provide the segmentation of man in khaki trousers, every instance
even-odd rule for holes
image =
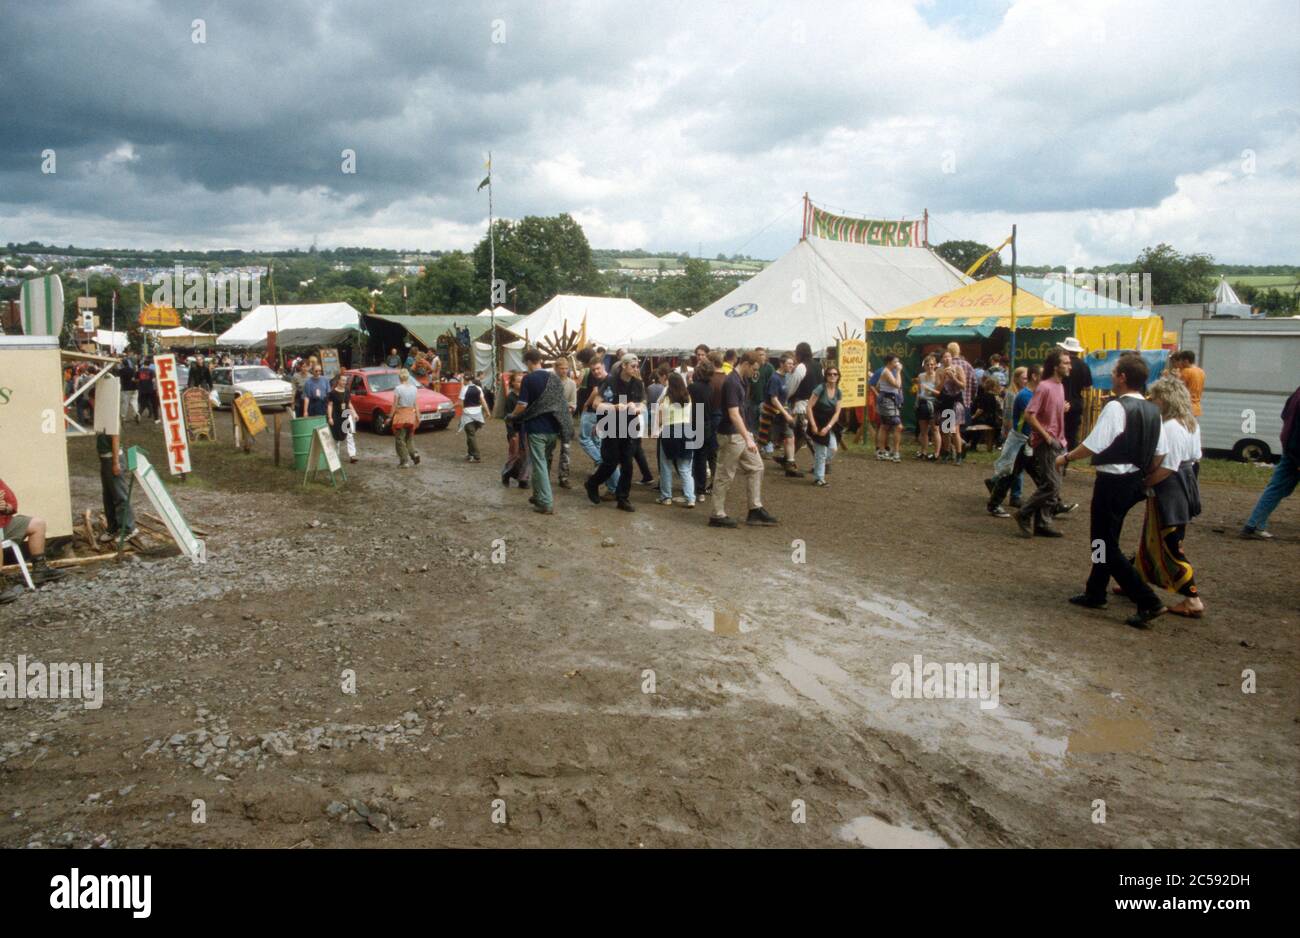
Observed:
[[[717,467],[709,526],[734,529],[738,523],[726,514],[726,500],[728,492],[738,470],[745,473],[749,510],[746,524],[769,526],[777,524],[777,520],[762,507],[761,490],[764,466],[757,444],[743,417],[749,394],[748,382],[759,366],[761,355],[750,350],[741,357],[723,383],[721,408],[722,416],[717,432],[718,444]]]

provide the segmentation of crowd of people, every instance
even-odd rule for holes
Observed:
[[[1013,519],[1024,538],[1063,536],[1056,519],[1079,508],[1061,497],[1068,465],[1086,460],[1095,468],[1089,527],[1090,572],[1083,590],[1069,601],[1094,610],[1108,605],[1110,595],[1124,595],[1137,606],[1128,623],[1142,627],[1166,612],[1198,619],[1206,610],[1184,544],[1187,524],[1200,513],[1201,403],[1206,377],[1190,350],[1174,353],[1163,376],[1148,384],[1148,363],[1136,353],[1119,356],[1111,375],[1113,393],[1083,438],[1084,394],[1093,383],[1082,344],[1069,337],[1037,364],[1010,369],[1000,355],[969,363],[956,342],[925,358],[914,382],[917,460],[963,464],[968,448],[983,436],[1001,447],[986,484],[988,515]],[[793,352],[714,350],[701,344],[687,360],[645,365],[636,354],[590,347],[549,362],[536,347],[524,351],[525,372],[510,375],[504,405],[507,456],[499,474],[502,485],[529,489],[533,511],[554,514],[553,469],[559,488],[573,488],[574,442],[591,463],[583,487],[590,501],[634,513],[633,484],[652,490],[657,506],[709,506],[708,526],[733,529],[740,522],[728,512],[728,496],[739,475],[743,481],[746,525],[777,525],[762,499],[766,457],[788,478],[807,478],[797,463],[801,449],[809,449],[812,485],[826,487],[847,421],[838,366],[801,342]],[[355,464],[357,417],[344,376],[327,379],[316,355],[290,360],[295,415],[325,417],[331,433]],[[409,349],[404,359],[393,348],[385,362],[398,369],[392,424],[399,467],[417,466],[418,392],[443,376],[437,353]],[[905,379],[899,358],[889,354],[869,377],[868,418],[873,426],[877,459],[900,463]],[[1267,518],[1300,479],[1300,398],[1298,388],[1283,410],[1283,454],[1240,535],[1268,540]],[[107,524],[105,541],[134,534],[119,435],[102,433],[97,435]],[[121,387],[121,420],[159,417],[151,357],[127,353],[111,371]],[[44,560],[44,521],[17,514],[17,497],[0,481],[0,526],[7,539],[26,544],[35,578],[43,582],[62,575]],[[482,462],[477,434],[493,417],[494,395],[480,373],[453,376],[461,382],[459,431],[465,433],[467,463]],[[1127,514],[1139,503],[1147,504],[1137,552],[1125,556],[1118,543]],[[188,360],[188,386],[211,388],[213,364],[200,354]],[[88,364],[67,367],[64,377],[68,396],[92,380],[96,370]],[[77,416],[89,422],[92,395],[76,399]],[[1175,605],[1163,605],[1154,587],[1181,595]],[[217,359],[215,367],[247,361],[236,354]]]

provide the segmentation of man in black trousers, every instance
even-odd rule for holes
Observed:
[[[1107,605],[1107,592],[1112,576],[1125,595],[1135,602],[1138,611],[1127,619],[1129,625],[1145,629],[1150,622],[1167,610],[1121,549],[1119,539],[1127,511],[1147,498],[1144,476],[1156,467],[1168,450],[1159,408],[1143,398],[1149,369],[1139,354],[1122,355],[1111,372],[1115,399],[1106,404],[1087,438],[1072,450],[1057,457],[1057,467],[1062,470],[1070,462],[1089,457],[1097,471],[1091,504],[1090,543],[1092,566],[1084,592],[1069,599],[1071,603],[1097,610]]]

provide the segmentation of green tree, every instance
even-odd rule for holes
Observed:
[[[944,242],[935,247],[936,253],[953,266],[963,273],[982,256],[991,250],[991,246],[968,240]],[[1000,256],[994,253],[974,274],[975,279],[984,279],[998,275],[1003,269]]]
[[[470,256],[459,250],[445,255],[425,266],[424,272],[416,283],[411,294],[411,307],[419,312],[444,313],[474,313],[486,305],[486,292],[479,289],[474,263]]]
[[[1154,247],[1148,247],[1137,258],[1130,269],[1151,276],[1151,302],[1156,305],[1205,303],[1212,301],[1214,293],[1214,261],[1208,254],[1181,254],[1168,244],[1162,243]]]
[[[594,262],[591,248],[580,225],[568,213],[550,217],[528,216],[517,222],[504,219],[494,222],[496,277],[505,283],[505,289],[516,289],[517,310],[529,314],[558,293],[604,295],[604,283]],[[491,295],[489,241],[485,235],[473,252],[476,285],[475,304],[487,305]]]

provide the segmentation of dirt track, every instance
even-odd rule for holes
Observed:
[[[504,446],[499,422],[487,432],[484,464],[463,463],[463,438],[451,431],[420,435],[425,459],[417,471],[397,472],[389,441],[362,435],[362,458],[345,493],[301,492],[290,474],[232,472],[246,457],[196,448],[196,481],[172,488],[192,521],[212,528],[205,568],[176,557],[82,573],[0,611],[0,660],[103,661],[107,686],[104,708],[88,712],[76,701],[7,701],[0,713],[0,845],[225,846],[716,846],[1300,846],[1297,652],[1300,499],[1287,500],[1274,516],[1275,543],[1242,542],[1233,536],[1255,493],[1211,486],[1187,544],[1210,612],[1199,623],[1164,617],[1147,633],[1123,625],[1123,603],[1093,614],[1064,603],[1086,576],[1087,473],[1071,472],[1065,494],[1084,503],[1059,541],[1020,541],[1012,524],[983,514],[982,470],[842,457],[826,491],[767,472],[766,503],[782,522],[776,529],[709,530],[706,509],[663,508],[638,491],[634,516],[588,505],[579,487],[558,493],[556,516],[540,517],[495,475]],[[972,700],[894,699],[892,664],[925,661],[999,663],[1000,706],[984,711]],[[90,443],[74,441],[74,506],[98,503]],[[1258,693],[1241,692],[1245,668],[1258,674]],[[356,671],[356,696],[341,692],[344,669]],[[792,563],[793,539],[805,541],[807,564]],[[192,823],[193,800],[206,801],[206,824]],[[494,539],[505,539],[506,563],[493,564]],[[1094,800],[1106,801],[1106,823],[1093,823]],[[503,800],[507,823],[493,823],[494,800]],[[805,803],[806,823],[791,822],[796,799]],[[158,450],[153,426],[135,435]],[[643,693],[646,670],[654,670],[655,693]],[[589,461],[574,450],[579,481]]]

